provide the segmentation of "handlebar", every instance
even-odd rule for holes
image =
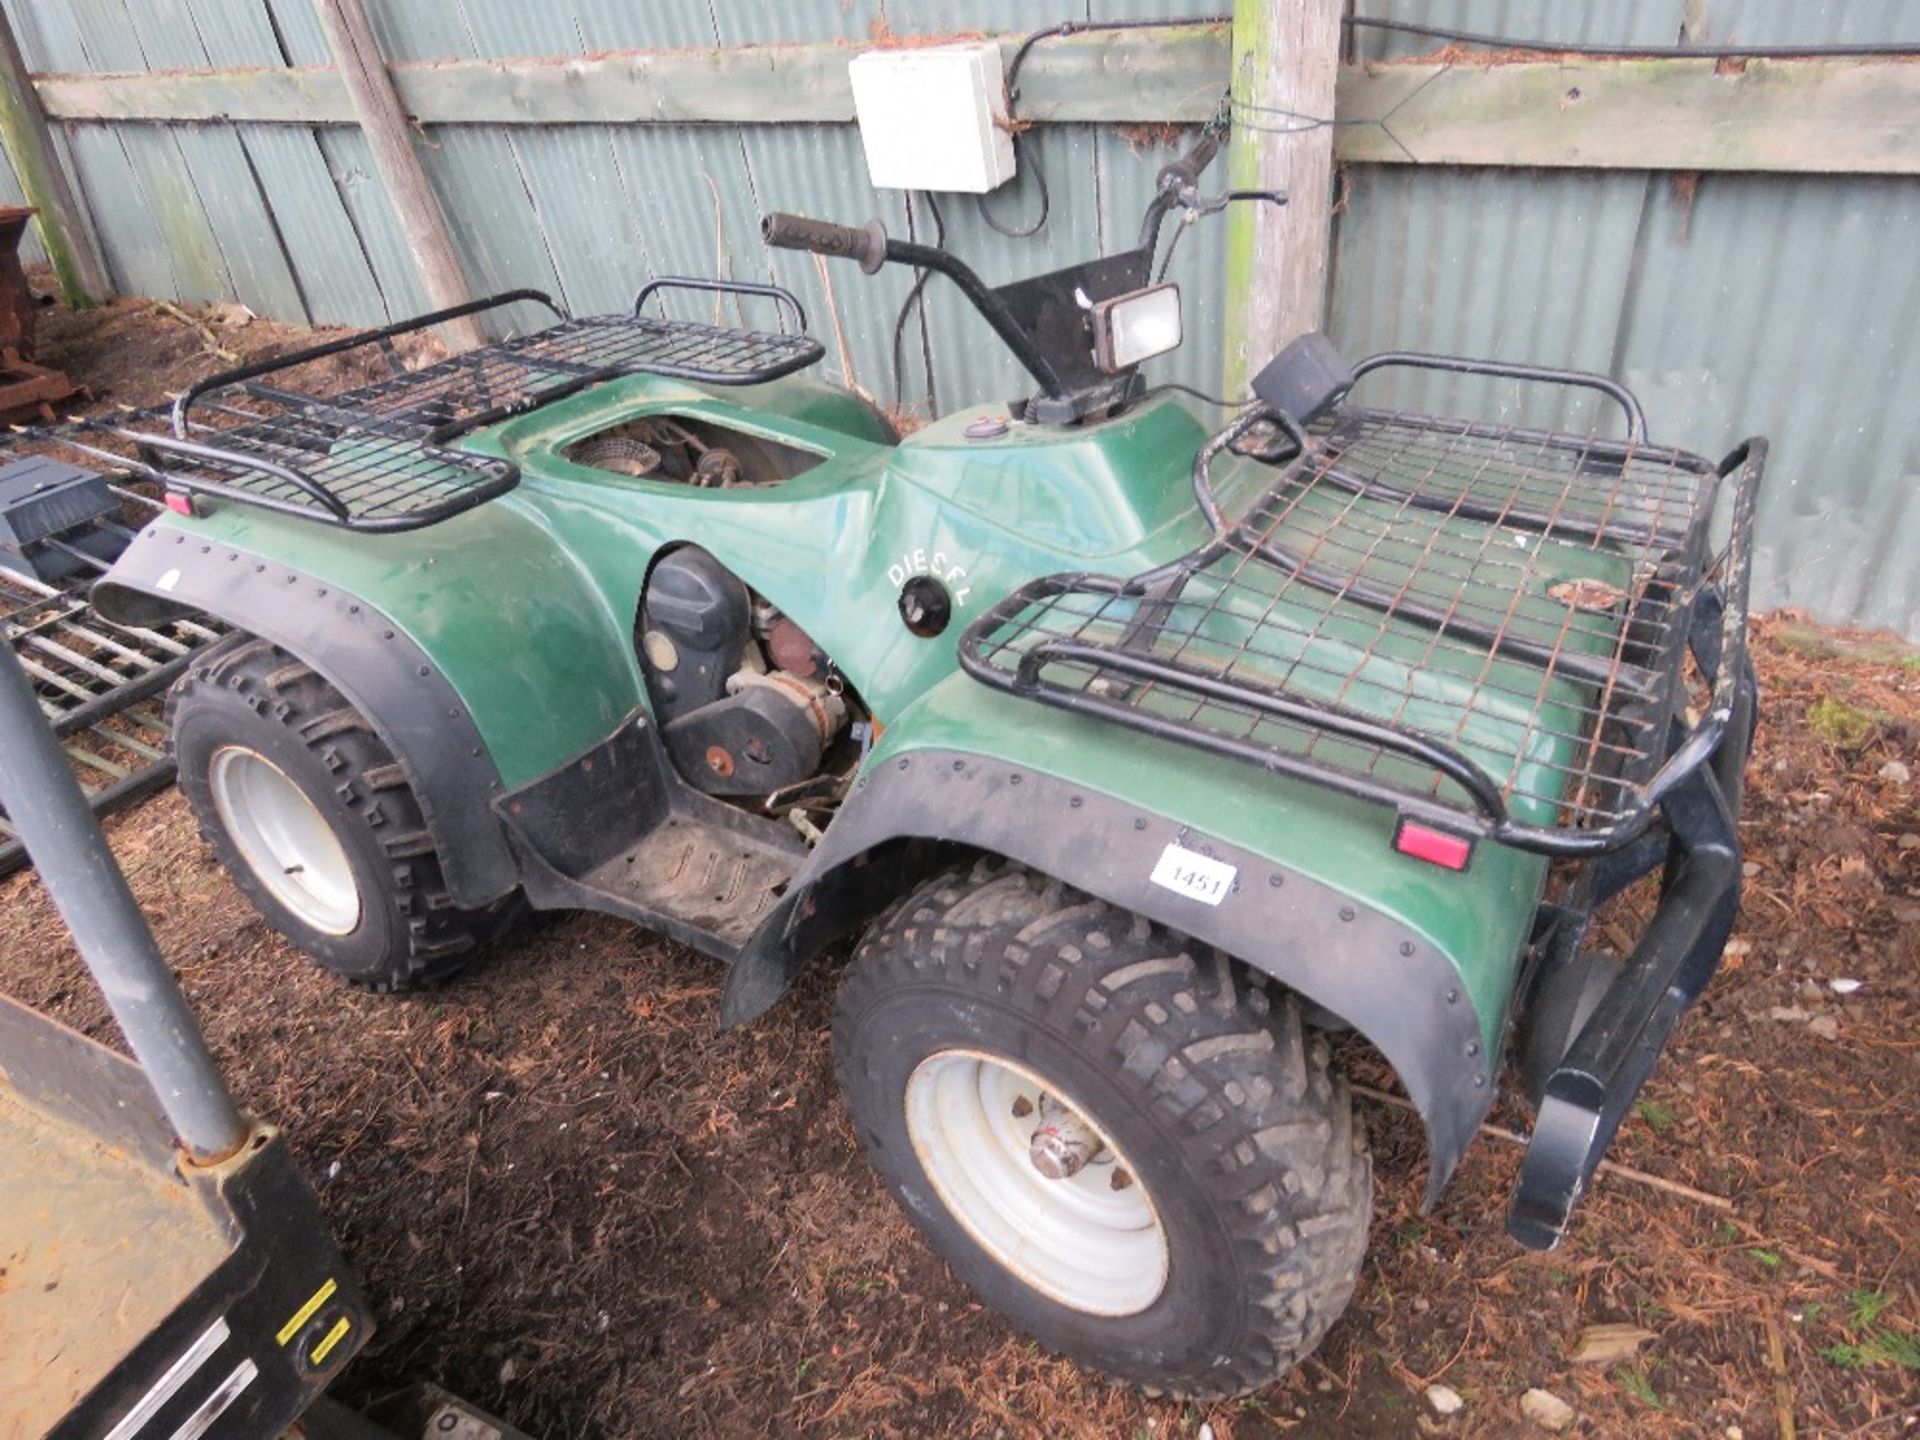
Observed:
[[[1157,189],[1177,188],[1189,188],[1197,186],[1200,176],[1212,162],[1220,150],[1221,138],[1218,133],[1203,133],[1184,156],[1162,168],[1157,177]]]
[[[1085,367],[1085,357],[1058,359],[1034,328],[1030,295],[1018,310],[1009,304],[1003,290],[988,286],[971,268],[943,248],[889,238],[879,219],[854,227],[777,211],[761,218],[762,239],[768,246],[857,261],[866,274],[873,274],[889,261],[943,274],[953,281],[1051,398],[1065,397],[1073,387],[1072,377]],[[1142,268],[1143,277],[1150,274],[1162,221],[1175,206],[1194,203],[1196,181],[1218,155],[1222,142],[1220,134],[1207,131],[1181,158],[1160,170],[1154,198],[1146,211],[1140,245],[1144,258],[1132,257]],[[1022,284],[1064,284],[1059,277],[1078,273],[1075,266]]]
[[[875,274],[888,257],[888,236],[878,219],[858,228],[776,211],[762,219],[762,239],[768,246],[801,250],[826,256],[856,260],[866,274]]]

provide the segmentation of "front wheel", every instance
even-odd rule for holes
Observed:
[[[1325,1041],[1303,1029],[1298,1007],[1219,953],[1019,867],[988,862],[926,883],[868,932],[842,984],[835,1021],[835,1050],[844,1097],[877,1170],[927,1239],[990,1304],[1051,1348],[1131,1383],[1195,1398],[1238,1394],[1274,1380],[1310,1353],[1350,1300],[1365,1246],[1371,1203],[1371,1165],[1344,1083],[1330,1075]]]

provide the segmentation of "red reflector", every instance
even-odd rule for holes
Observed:
[[[169,510],[180,515],[192,516],[193,512],[191,497],[186,493],[175,491],[166,491],[164,498],[164,503]]]
[[[1401,853],[1456,872],[1467,868],[1472,849],[1472,841],[1403,819],[1395,835],[1394,848]]]

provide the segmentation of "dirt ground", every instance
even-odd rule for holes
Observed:
[[[1785,614],[1755,625],[1765,708],[1742,828],[1751,876],[1727,963],[1666,1054],[1612,1154],[1638,1174],[1605,1173],[1558,1252],[1531,1256],[1505,1239],[1502,1220],[1521,1152],[1508,1138],[1483,1136],[1433,1214],[1419,1213],[1424,1157],[1417,1121],[1390,1103],[1361,1102],[1379,1162],[1373,1248],[1350,1313],[1295,1375],[1246,1401],[1202,1407],[1148,1400],[1041,1353],[973,1300],[911,1231],[866,1166],[834,1094],[826,1029],[834,976],[822,966],[771,1016],[744,1032],[717,1033],[718,965],[630,926],[585,914],[541,917],[461,980],[418,998],[386,999],[347,992],[310,968],[256,918],[214,863],[173,791],[109,824],[115,848],[243,1104],[287,1129],[375,1302],[381,1331],[340,1388],[354,1402],[418,1377],[436,1379],[537,1435],[1294,1437],[1530,1434],[1519,1397],[1539,1386],[1572,1405],[1584,1436],[1754,1436],[1895,1437],[1920,1433],[1920,780],[1920,655],[1879,638],[1822,631]],[[144,403],[208,367],[207,342],[247,355],[300,337],[272,326],[196,324],[126,301],[101,314],[44,317],[43,357],[93,383],[103,403]],[[0,883],[0,988],[111,1042],[116,1037],[35,878]],[[1650,1332],[1634,1358],[1596,1366],[1569,1360],[1583,1328],[1612,1322]],[[1465,1402],[1456,1417],[1436,1419],[1424,1392],[1439,1382]],[[1527,1115],[1505,1098],[1491,1121],[1524,1133]],[[1387,1080],[1358,1052],[1362,1079]]]

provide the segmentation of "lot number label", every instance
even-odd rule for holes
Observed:
[[[1230,891],[1237,874],[1236,868],[1172,842],[1167,845],[1149,878],[1152,883],[1212,906],[1218,906]]]

